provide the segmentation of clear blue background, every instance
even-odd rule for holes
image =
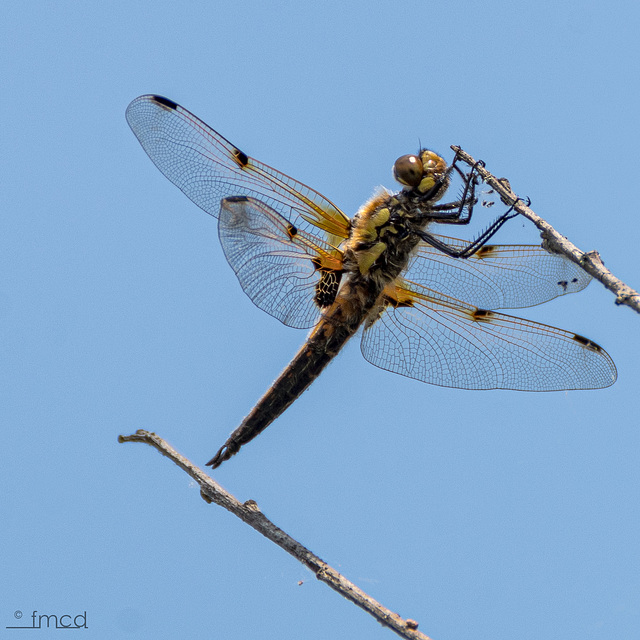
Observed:
[[[84,638],[390,638],[394,635],[319,582],[297,562],[234,517],[202,500],[191,479],[147,446],[117,443],[117,435],[143,428],[156,431],[197,464],[206,462],[290,359],[306,336],[259,312],[243,294],[218,245],[216,222],[193,205],[151,164],[123,119],[126,105],[139,94],[155,92],[180,102],[251,155],[317,188],[351,215],[379,184],[393,185],[389,169],[397,156],[415,150],[419,141],[451,157],[448,145],[460,144],[533,201],[535,209],[584,250],[598,249],[612,271],[638,288],[638,193],[640,5],[636,2],[487,2],[478,3],[372,2],[61,2],[6,3],[0,23],[1,82],[0,171],[0,418],[3,453],[0,474],[0,637],[14,638],[15,611],[73,615],[86,610],[89,630],[77,632]],[[520,312],[525,317],[571,329],[602,343],[618,364],[619,382],[607,391],[558,393],[472,392],[431,387],[367,365],[355,340],[298,402],[257,440],[213,475],[241,500],[254,499],[272,520],[393,610],[420,622],[420,630],[438,640],[540,638],[637,639],[640,620],[639,318],[595,282],[583,293]],[[518,219],[499,232],[501,242],[538,242],[534,227]]]

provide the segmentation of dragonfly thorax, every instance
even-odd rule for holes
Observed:
[[[421,238],[416,232],[422,230],[431,219],[432,205],[443,197],[450,184],[450,171],[444,159],[429,149],[422,149],[418,155],[406,155],[397,159],[393,168],[394,177],[405,187],[397,195],[384,190],[375,195],[361,207],[352,221],[350,238],[345,249],[345,271],[354,270],[377,281],[380,290],[399,275],[407,265],[411,254]]]
[[[424,226],[428,220],[424,215],[424,211],[416,206],[408,192],[404,191],[395,195],[384,192],[377,194],[362,206],[352,221],[351,235],[344,250],[345,260],[345,270],[355,272],[359,275],[376,281],[381,291],[386,284],[396,278],[405,267],[413,250],[419,242],[419,236],[415,234],[415,230]]]

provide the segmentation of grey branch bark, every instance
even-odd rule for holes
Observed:
[[[312,571],[318,579],[370,614],[380,623],[396,632],[401,637],[413,640],[430,640],[430,638],[417,630],[418,623],[413,620],[403,618],[383,606],[274,524],[261,512],[255,501],[251,500],[242,503],[220,486],[206,473],[170,446],[165,440],[153,433],[143,430],[139,430],[134,434],[127,436],[119,436],[118,442],[138,442],[151,445],[181,468],[200,485],[202,499],[209,503],[213,502],[225,508],[297,559]]]
[[[604,264],[597,251],[583,252],[566,238],[560,234],[549,224],[529,208],[511,189],[509,184],[506,180],[496,178],[472,157],[457,146],[451,146],[452,150],[456,153],[458,158],[470,166],[475,166],[478,173],[486,183],[496,191],[507,205],[512,206],[519,213],[535,224],[541,232],[544,248],[553,253],[560,253],[583,268],[587,273],[600,282],[616,296],[615,304],[629,306],[640,314],[640,294],[616,277]]]

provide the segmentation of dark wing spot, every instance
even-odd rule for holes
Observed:
[[[224,199],[227,201],[230,202],[244,202],[248,201],[248,197],[246,196],[230,196]]]
[[[568,286],[568,282],[566,280],[562,280],[557,283],[562,289],[566,291]]]
[[[330,270],[332,271],[325,270],[321,272],[320,280],[316,283],[314,300],[318,307],[323,308],[330,306],[334,301],[337,294],[343,271]],[[314,266],[316,265],[316,261],[314,260]]]
[[[484,258],[495,252],[496,247],[494,246],[496,245],[483,245],[475,254],[475,256],[479,258]]]
[[[395,309],[400,308],[414,307],[413,299],[407,298],[402,301],[396,298],[386,297],[387,304]]]
[[[152,98],[155,102],[164,107],[168,109],[177,110],[178,104],[171,100],[162,96],[154,95]]]
[[[233,155],[234,159],[238,165],[242,168],[246,167],[249,162],[249,158],[245,153],[235,147],[233,150]]]
[[[483,309],[476,309],[472,314],[472,320],[479,322],[485,321],[489,321],[495,314],[491,311]]]
[[[590,340],[589,339],[578,334],[574,334],[573,339],[585,348],[595,352],[599,352],[603,350],[598,344]]]
[[[288,224],[286,230],[291,240],[296,236],[298,232],[297,228],[293,225],[292,224]]]

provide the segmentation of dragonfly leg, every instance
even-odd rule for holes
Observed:
[[[416,234],[425,242],[438,249],[448,256],[456,258],[468,258],[474,255],[480,248],[486,244],[497,231],[501,228],[504,223],[518,215],[518,212],[514,211],[512,206],[503,214],[498,218],[482,233],[465,247],[461,249],[455,249],[425,231],[417,231]]]
[[[453,163],[449,168],[449,172],[456,170],[464,182],[464,190],[460,199],[453,202],[441,204],[433,205],[429,208],[428,216],[432,221],[449,224],[468,224],[471,219],[474,207],[478,200],[475,194],[475,190],[479,182],[477,174],[475,173],[477,166],[485,164],[479,160],[472,168],[468,174],[463,173],[461,169],[455,165],[455,158]]]

